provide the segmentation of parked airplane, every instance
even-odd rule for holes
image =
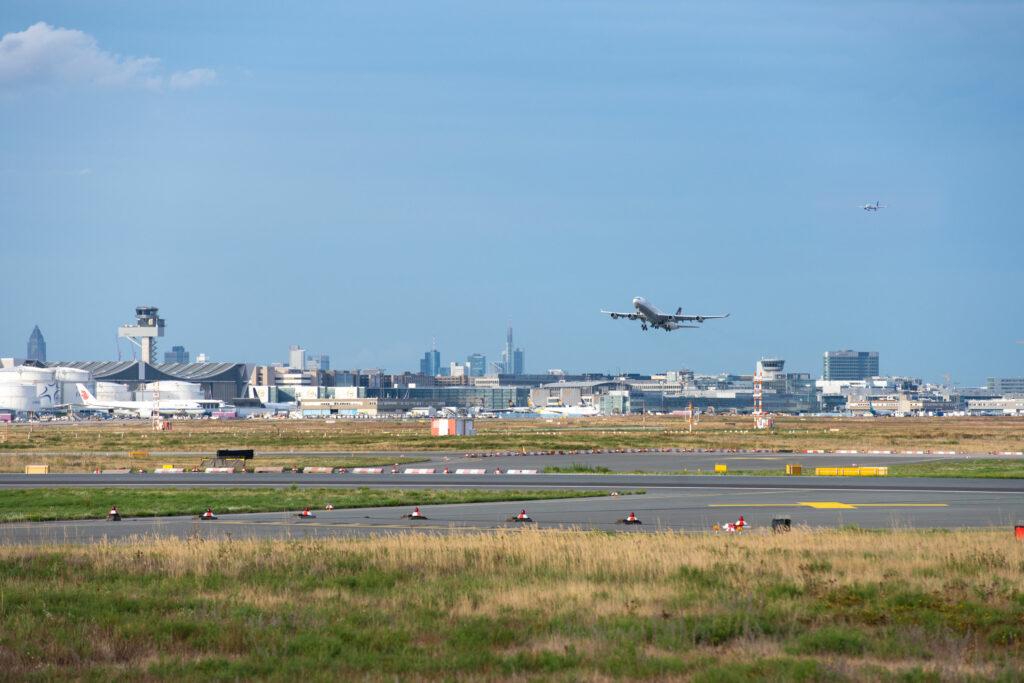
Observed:
[[[223,402],[218,400],[194,400],[172,399],[161,400],[158,407],[156,401],[98,401],[83,384],[76,384],[76,388],[86,408],[124,414],[134,414],[140,417],[147,418],[152,416],[156,411],[163,415],[196,415],[207,414],[223,408]]]
[[[696,322],[701,323],[708,319],[720,319],[727,318],[730,314],[718,315],[684,315],[680,306],[674,314],[663,313],[642,297],[635,297],[632,302],[636,311],[627,313],[607,311],[602,310],[601,313],[609,315],[614,319],[625,318],[632,320],[640,320],[642,330],[647,330],[649,326],[667,331],[683,328],[695,328],[699,326],[680,324],[686,322]]]
[[[875,200],[877,201],[873,204],[868,203],[859,207],[866,211],[876,211],[888,207],[885,205],[880,205],[879,201]]]
[[[540,408],[536,408],[535,412],[542,417],[558,418],[567,417],[591,417],[599,415],[599,409],[594,406],[583,405],[579,406],[548,406]]]

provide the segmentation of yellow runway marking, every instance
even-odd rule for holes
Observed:
[[[864,507],[882,508],[899,507],[948,507],[948,503],[861,503],[853,504],[830,501],[816,501],[814,502],[780,503],[772,504],[761,503],[751,504],[742,504],[738,503],[728,504],[709,504],[708,507],[738,507],[742,508],[761,507],[794,507],[799,506],[817,509],[856,509]]]
[[[857,508],[853,505],[837,502],[800,502],[799,505],[816,509],[855,509]]]

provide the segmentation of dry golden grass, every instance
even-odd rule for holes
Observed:
[[[446,449],[473,450],[554,450],[674,447],[687,448],[801,450],[805,449],[952,450],[975,453],[1024,450],[1024,421],[1020,418],[825,418],[779,417],[773,431],[754,430],[751,417],[703,417],[690,433],[686,418],[665,416],[629,416],[550,421],[540,420],[477,420],[477,437],[453,438],[430,438],[428,421],[394,420],[366,421],[340,420],[178,421],[170,432],[153,432],[145,421],[108,423],[94,422],[0,426],[0,452],[102,453],[121,457],[131,450],[207,452],[226,447],[251,447],[264,452],[407,450]]]

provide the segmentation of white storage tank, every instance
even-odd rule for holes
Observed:
[[[159,389],[160,400],[200,400],[204,398],[200,384],[181,381],[164,380],[144,384],[141,390],[136,392],[136,400],[152,401],[156,399],[156,393]]]
[[[97,382],[95,389],[95,397],[100,401],[132,401],[132,396],[127,385],[113,382]]]
[[[37,394],[37,384],[28,382],[0,381],[0,408],[10,409],[19,412],[34,412],[39,410],[40,406]]]
[[[76,385],[80,383],[89,386],[92,382],[92,376],[90,372],[76,368],[62,367],[55,367],[55,377],[58,388],[57,398],[59,404],[82,404],[82,400],[78,392]]]

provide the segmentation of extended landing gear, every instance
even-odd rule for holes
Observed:
[[[647,331],[648,329],[648,328],[647,324],[642,324],[641,327],[642,331]]]

